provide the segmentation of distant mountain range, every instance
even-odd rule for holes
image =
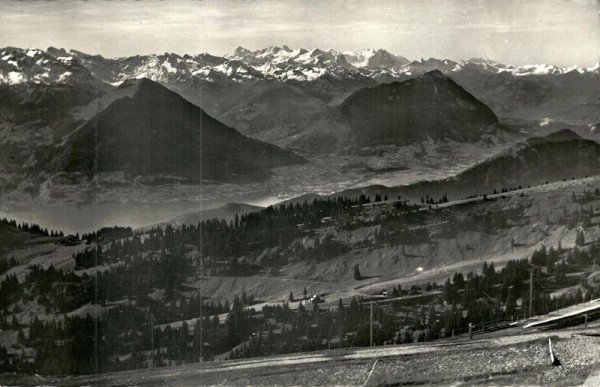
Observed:
[[[222,57],[205,53],[196,55],[179,55],[170,53],[109,59],[72,50],[49,48],[45,51],[35,49],[5,48],[0,50],[0,84],[14,85],[27,83],[58,84],[85,84],[101,90],[109,85],[115,86],[130,78],[148,78],[176,90],[196,104],[237,128],[251,130],[254,124],[250,111],[240,114],[240,108],[259,110],[259,102],[252,97],[261,98],[260,94],[247,93],[248,87],[265,82],[271,84],[281,82],[303,96],[301,105],[328,104],[338,102],[357,89],[371,85],[409,79],[430,71],[438,70],[450,77],[501,116],[540,120],[547,117],[587,123],[597,123],[600,104],[597,91],[600,86],[600,64],[587,68],[577,66],[565,67],[544,64],[515,66],[477,58],[461,61],[431,58],[411,61],[383,50],[370,49],[359,53],[314,49],[293,49],[284,46],[252,51],[241,47]],[[297,120],[279,120],[278,126],[294,126]]]
[[[264,49],[252,51],[239,46],[234,52],[221,57],[205,53],[192,56],[170,53],[110,59],[73,50],[58,49],[51,47],[46,50],[7,47],[0,50],[0,82],[12,84],[27,82],[52,83],[63,83],[79,78],[93,77],[109,84],[115,84],[130,78],[145,77],[157,81],[165,82],[188,78],[216,81],[224,79],[248,80],[253,79],[266,79],[308,81],[329,77],[334,78],[350,78],[365,77],[372,78],[412,76],[433,70],[445,72],[463,72],[467,70],[478,70],[493,74],[504,73],[516,76],[578,74],[600,74],[600,63],[587,69],[579,66],[563,67],[545,64],[517,66],[476,58],[462,61],[442,60],[431,58],[412,61],[381,49],[369,49],[362,52],[341,52],[329,49],[325,51],[317,48],[311,50],[272,46]]]
[[[0,182],[5,188],[14,184],[16,171],[76,171],[88,175],[93,171],[112,171],[123,168],[130,174],[155,174],[195,180],[201,159],[211,167],[203,170],[203,178],[229,181],[243,176],[251,179],[264,178],[273,166],[302,162],[298,156],[276,147],[300,149],[307,152],[348,152],[361,147],[420,144],[426,141],[469,143],[483,146],[510,133],[501,123],[507,118],[526,120],[535,126],[554,121],[597,128],[600,118],[600,67],[512,66],[481,59],[462,61],[427,59],[412,61],[384,50],[368,50],[358,53],[313,49],[294,49],[284,46],[252,51],[240,47],[230,54],[221,57],[208,54],[180,55],[170,53],[109,59],[76,51],[52,48],[46,50],[11,48],[0,49]],[[101,130],[99,158],[92,163],[82,155],[87,152],[96,123]],[[194,145],[198,135],[191,127],[203,116],[208,136],[203,136],[208,148]],[[260,161],[251,159],[256,154],[273,156]]]

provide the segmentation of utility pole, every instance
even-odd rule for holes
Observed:
[[[468,330],[469,338],[472,339],[473,337],[473,331],[474,325],[470,322],[469,321]]]
[[[150,314],[150,320],[151,340],[151,368],[155,367],[154,366],[154,320],[153,322],[154,319],[152,314]]]
[[[533,317],[532,316],[533,310],[533,273],[534,267],[532,267],[530,273],[530,284],[529,311],[529,318]]]
[[[373,347],[373,301],[371,301],[370,304],[370,346]]]

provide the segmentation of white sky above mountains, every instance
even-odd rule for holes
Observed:
[[[589,67],[600,61],[600,0],[378,0],[321,0],[187,1],[0,1],[0,47],[9,46],[45,49],[50,46],[72,49],[111,57],[170,52],[181,54],[197,54],[201,52],[222,55],[240,46],[255,50],[272,45],[287,45],[292,48],[331,48],[341,51],[361,51],[368,48],[382,48],[412,60],[431,57],[457,60],[479,57],[517,65],[540,63]]]

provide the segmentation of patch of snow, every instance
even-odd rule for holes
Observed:
[[[71,77],[72,73],[69,71],[67,71],[60,75],[58,81],[61,82],[65,82]]]
[[[55,58],[58,59],[56,60],[64,64],[70,64],[72,62],[73,58],[74,57],[68,56],[70,57],[59,57]]]
[[[597,64],[592,67],[588,68],[587,69],[588,72],[600,72],[600,62],[597,63]]]
[[[211,70],[208,68],[203,68],[192,72],[193,77],[194,76],[198,75],[206,77],[210,74]]]
[[[42,53],[41,50],[35,49],[28,49],[26,53],[27,56],[32,58],[36,56],[37,55]]]
[[[8,75],[8,83],[11,84],[17,84],[22,83],[24,82],[24,78],[22,73],[11,71]]]
[[[368,66],[369,60],[371,57],[375,55],[375,50],[371,48],[359,53],[353,52],[344,52],[342,53],[348,63],[355,67],[360,68],[364,68]]]
[[[219,72],[225,74],[227,74],[231,69],[224,63],[219,65],[218,65],[214,67],[213,68],[214,71]]]
[[[48,71],[45,72],[40,74],[36,74],[33,79],[35,80],[33,81],[42,81],[46,80],[50,78],[50,75]]]
[[[588,70],[577,65],[575,65],[570,67],[569,67],[564,70],[564,72],[569,72],[576,71],[581,74],[585,73]]]
[[[169,61],[165,61],[162,65],[162,67],[166,69],[168,73],[176,73],[177,71],[177,69],[173,67]]]
[[[510,65],[505,68],[515,76],[538,75],[556,75],[565,73],[565,69],[557,66],[544,64],[538,64],[536,65],[527,65],[515,67]]]

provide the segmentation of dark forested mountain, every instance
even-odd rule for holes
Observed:
[[[342,120],[346,121],[351,129],[352,136],[362,144],[394,144],[403,145],[428,139],[453,140],[467,142],[478,141],[490,126],[498,123],[496,116],[488,107],[439,71],[435,70],[413,79],[402,82],[394,82],[356,91],[341,104],[337,112]]]
[[[387,83],[360,89],[354,92],[325,116],[316,122],[312,128],[298,135],[293,145],[312,151],[331,152],[332,145],[339,149],[349,149],[369,146],[386,145],[404,146],[421,143],[428,140],[436,141],[454,141],[464,143],[474,143],[493,136],[501,137],[508,133],[508,129],[498,124],[498,120],[492,110],[439,71],[435,70],[402,82]]]
[[[89,176],[99,172],[124,171],[132,175],[167,175],[185,178],[224,181],[263,178],[267,176],[269,168],[303,162],[302,158],[272,145],[248,138],[218,121],[179,95],[148,79],[126,81],[120,86],[121,92],[125,89],[130,95],[115,100],[72,134],[52,162],[57,171],[82,172]]]

